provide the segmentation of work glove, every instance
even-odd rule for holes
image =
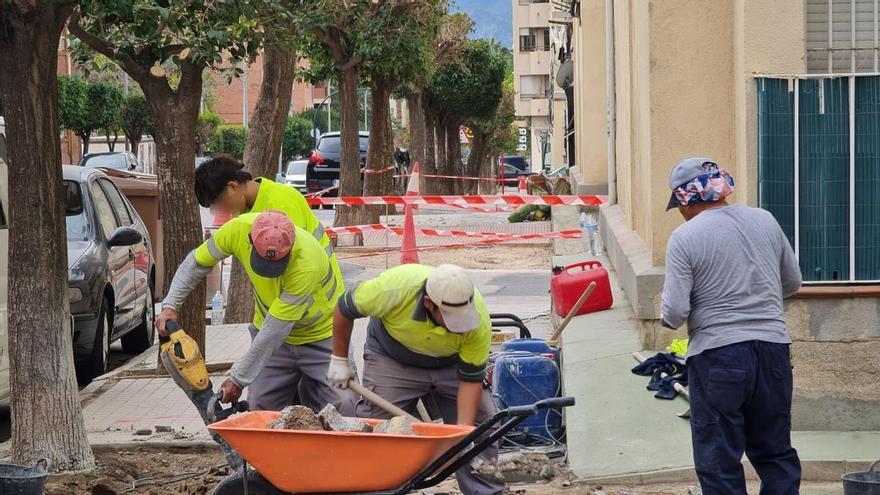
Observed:
[[[349,385],[349,381],[354,378],[355,374],[350,365],[348,357],[339,357],[332,354],[327,375],[327,381],[332,386],[341,389],[347,389]]]

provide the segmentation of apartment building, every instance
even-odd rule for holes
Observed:
[[[798,256],[806,287],[786,305],[795,373],[793,420],[795,429],[880,430],[880,392],[875,383],[880,370],[880,110],[880,7],[875,0],[577,0],[572,1],[568,34],[574,66],[576,173],[580,192],[609,192],[609,204],[602,208],[602,227],[610,259],[639,321],[646,348],[662,348],[675,334],[660,327],[658,303],[663,283],[665,251],[670,234],[683,221],[676,212],[666,212],[669,170],[679,160],[688,156],[711,156],[731,172],[737,181],[733,201],[767,209],[777,218]]]
[[[564,91],[556,85],[552,76],[558,43],[554,43],[554,33],[550,23],[552,5],[549,0],[513,0],[514,62],[514,86],[516,94],[515,107],[521,140],[518,152],[529,159],[533,170],[545,168],[556,168],[567,162],[564,143],[566,123],[566,108]]]

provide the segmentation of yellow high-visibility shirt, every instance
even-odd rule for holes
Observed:
[[[339,301],[339,309],[346,317],[353,319],[369,316],[380,320],[389,336],[410,351],[432,358],[444,358],[458,355],[459,361],[459,377],[466,381],[479,381],[484,377],[491,347],[491,322],[487,306],[479,291],[474,292],[474,303],[480,316],[480,325],[469,332],[461,334],[451,332],[433,322],[424,307],[425,287],[428,276],[435,267],[416,264],[406,264],[386,270],[376,278],[363,282],[354,289],[346,292]]]
[[[344,284],[335,277],[334,270],[326,253],[315,238],[302,228],[295,227],[296,236],[288,267],[282,276],[275,278],[266,278],[255,274],[250,265],[252,246],[249,235],[254,219],[260,214],[248,213],[234,218],[221,227],[216,233],[195,250],[195,261],[204,267],[212,267],[227,257],[234,256],[243,266],[254,288],[255,311],[253,322],[256,328],[261,329],[267,313],[280,320],[294,322],[293,328],[285,342],[296,346],[324,340],[332,336],[332,317],[337,300],[344,291]]]

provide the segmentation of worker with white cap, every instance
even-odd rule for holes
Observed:
[[[333,325],[333,351],[327,379],[335,387],[346,388],[354,373],[349,364],[349,348],[354,320],[370,316],[364,359],[363,385],[403,409],[413,412],[419,399],[432,396],[447,424],[472,425],[490,416],[495,410],[491,395],[484,386],[491,343],[491,322],[485,301],[463,269],[453,265],[431,266],[409,264],[395,267],[343,294],[336,307]],[[475,475],[468,466],[455,473],[464,495],[493,495],[503,492],[503,485],[485,480]],[[362,400],[357,406],[358,416],[377,418],[389,417],[386,412]],[[482,457],[491,463],[497,458],[497,448],[485,450]]]
[[[255,314],[250,330],[252,341],[250,348],[233,366],[229,377],[220,387],[223,394],[222,402],[235,402],[248,386],[250,408],[257,410],[279,410],[288,405],[301,404],[317,411],[330,402],[343,412],[351,412],[353,405],[349,393],[329,387],[325,378],[331,354],[332,314],[337,301],[344,289],[335,276],[335,271],[325,250],[311,234],[292,224],[287,215],[278,210],[240,215],[224,224],[215,234],[190,254],[176,272],[156,323],[160,334],[166,334],[165,321],[177,319],[177,310],[191,291],[223,259],[233,255],[243,265],[254,289]]]

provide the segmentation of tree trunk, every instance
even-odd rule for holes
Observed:
[[[446,139],[447,151],[447,162],[445,175],[454,176],[462,176],[461,157],[461,147],[459,135],[460,122],[452,117],[447,123]],[[446,194],[459,194],[461,187],[462,180],[446,179]]]
[[[184,62],[178,89],[175,93],[163,78],[139,81],[146,97],[155,126],[155,138],[159,189],[159,204],[163,232],[164,280],[169,284],[177,269],[189,253],[203,241],[197,201],[193,193],[195,150],[195,131],[202,89],[202,70]],[[205,354],[205,283],[201,282],[190,294],[179,312],[181,327],[198,342],[201,353]]]
[[[339,195],[345,197],[362,196],[362,189],[360,169],[359,124],[357,87],[358,81],[358,70],[356,66],[346,68],[340,72],[338,94],[340,101],[340,118],[341,148],[340,181]],[[364,225],[368,223],[371,216],[370,212],[364,207],[337,206],[334,226]]]
[[[444,115],[440,115],[435,118],[436,148],[436,158],[435,173],[439,175],[446,175],[447,157],[447,148],[446,144],[447,138],[447,127],[446,123],[447,117]],[[432,182],[433,184],[432,193],[441,195],[446,194],[448,180],[444,179],[434,178]]]
[[[80,137],[82,141],[83,148],[82,155],[84,156],[89,153],[90,141],[90,133],[84,133],[86,134],[81,134]]]
[[[436,133],[435,124],[436,118],[433,112],[426,106],[424,106],[425,147],[425,162],[420,171],[425,174],[436,174]],[[435,179],[424,178],[421,183],[426,186],[422,190],[429,194],[433,194],[435,190]]]
[[[380,170],[390,167],[395,163],[394,152],[393,132],[389,106],[391,91],[391,84],[385,80],[377,80],[371,89],[372,93],[372,115],[370,123],[370,130],[367,163],[367,170]],[[391,194],[392,188],[393,170],[378,174],[365,174],[365,196],[383,196]],[[373,223],[378,223],[378,214]]]
[[[274,178],[291,99],[297,58],[294,51],[286,51],[268,47],[263,54],[263,77],[258,101],[250,123],[244,154],[244,162],[247,170],[255,177],[265,177]],[[252,286],[242,265],[233,258],[224,323],[247,323],[253,319],[254,304]]]
[[[111,133],[107,131],[106,136],[108,147],[110,152],[114,152],[115,150],[115,146],[118,140],[118,135],[116,136],[111,140]]]
[[[426,166],[426,140],[427,142],[425,112],[423,106],[423,98],[420,90],[416,90],[406,95],[406,97],[409,120],[409,127],[410,141],[409,152],[412,163],[419,162],[422,167]]]
[[[131,152],[134,154],[136,158],[140,159],[139,151],[140,137],[136,138],[137,139],[129,137],[129,141],[131,149]]]
[[[483,166],[485,162],[487,150],[487,140],[488,136],[484,133],[474,128],[474,136],[471,147],[471,152],[468,159],[466,170],[466,175],[472,177],[485,177]],[[490,181],[464,181],[463,186],[467,194],[476,194],[479,185],[485,185]]]
[[[89,445],[80,405],[72,352],[72,332],[69,316],[65,217],[57,101],[57,48],[62,27],[74,7],[70,4],[39,2],[22,14],[14,11],[30,2],[3,7],[3,28],[0,39],[0,98],[4,103],[9,160],[8,176],[9,190],[15,192],[15,200],[8,205],[10,226],[8,268],[8,339],[10,363],[10,402],[12,406],[12,455],[15,462],[29,465],[44,457],[50,459],[54,471],[81,471],[95,468],[95,460]]]

